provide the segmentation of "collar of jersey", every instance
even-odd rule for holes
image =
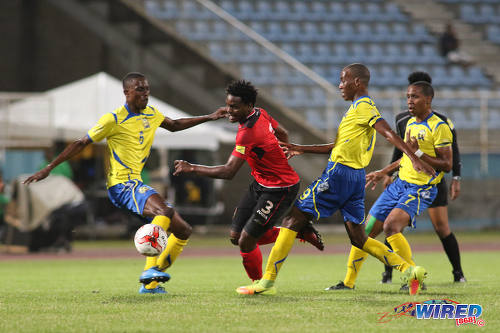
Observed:
[[[360,100],[364,98],[371,98],[367,95],[363,95],[365,96],[362,96],[357,99],[353,101],[353,105],[354,104]]]
[[[417,122],[415,117],[415,123],[419,124],[426,123],[429,118],[433,116],[432,115],[435,113],[431,110],[431,113],[421,122]]]

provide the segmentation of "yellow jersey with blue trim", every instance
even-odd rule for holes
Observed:
[[[373,125],[382,118],[372,99],[368,96],[362,96],[353,102],[349,109],[344,115],[339,125],[337,136],[334,147],[331,152],[329,161],[337,162],[355,169],[361,169],[366,167],[369,163],[372,157],[376,139],[376,132]]]
[[[417,122],[415,117],[410,118],[407,124],[405,133],[409,132],[409,136],[417,138],[419,148],[422,152],[432,157],[436,157],[435,148],[447,147],[452,145],[453,138],[449,123],[445,122],[432,112],[427,118],[421,122]],[[411,161],[407,155],[404,153],[400,163],[399,176],[401,179],[413,184],[419,185],[436,184],[440,182],[445,173],[439,170],[435,176],[430,176],[423,172],[418,172],[414,169]]]
[[[106,138],[109,154],[110,163],[107,178],[107,188],[133,179],[142,180],[140,175],[146,161],[149,156],[154,137],[156,130],[161,124],[165,118],[156,108],[149,106],[137,113],[130,112],[127,104],[113,111],[102,116],[94,127],[88,131],[87,136],[94,142],[98,142]]]

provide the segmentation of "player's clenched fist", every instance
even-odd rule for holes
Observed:
[[[189,163],[183,160],[175,160],[174,162],[174,166],[175,170],[173,174],[175,176],[176,176],[182,173],[188,173],[193,171],[193,169],[192,164]]]

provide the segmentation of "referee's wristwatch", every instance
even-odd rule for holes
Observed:
[[[460,176],[453,176],[452,179],[458,181],[459,181],[463,178]]]

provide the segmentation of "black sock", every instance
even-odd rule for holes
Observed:
[[[393,268],[391,266],[387,265],[385,265],[385,272],[389,274],[392,274]],[[392,248],[388,241],[387,240],[386,238],[384,244],[390,249],[392,250]]]
[[[462,272],[461,262],[460,257],[460,253],[458,243],[453,233],[449,233],[451,234],[447,236],[446,237],[441,239],[442,244],[444,249],[453,268],[454,273],[455,272]]]

